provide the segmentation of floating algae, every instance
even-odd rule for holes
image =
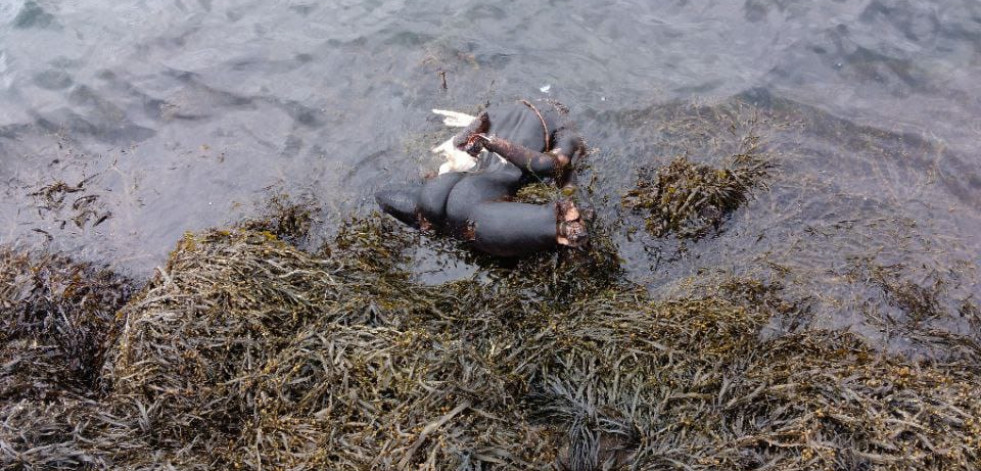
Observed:
[[[609,276],[585,276],[602,266],[577,267],[576,259],[532,258],[516,269],[481,268],[482,276],[435,286],[421,285],[400,268],[410,243],[420,242],[392,223],[372,218],[351,222],[327,252],[306,254],[266,232],[239,228],[186,235],[156,277],[118,313],[122,329],[99,323],[100,332],[114,340],[105,360],[87,357],[99,377],[72,394],[5,397],[0,405],[0,464],[51,469],[174,467],[180,469],[601,469],[606,468],[777,469],[974,469],[980,466],[981,406],[976,399],[981,371],[976,364],[913,362],[871,350],[853,334],[829,331],[803,331],[768,339],[760,335],[773,313],[772,303],[759,301],[771,288],[742,278],[660,300]],[[27,347],[8,343],[2,381],[18,380],[8,362]],[[19,269],[7,263],[2,277],[7,294]],[[115,310],[116,297],[95,298],[104,309]],[[91,298],[65,298],[81,307]],[[77,386],[51,383],[66,391]]]
[[[519,189],[515,197],[515,201],[533,204],[547,204],[561,198],[571,196],[562,190],[555,187],[555,185],[543,182],[536,182],[524,186]]]
[[[664,168],[642,168],[635,188],[628,191],[622,199],[623,205],[639,212],[645,212],[646,230],[657,238],[672,234],[681,239],[699,239],[720,228],[727,216],[747,202],[754,188],[765,187],[765,181],[772,164],[761,152],[759,136],[751,134],[743,137],[740,151],[728,158],[721,168],[690,161],[687,156],[679,156]]]

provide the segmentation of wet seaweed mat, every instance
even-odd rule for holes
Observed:
[[[269,232],[240,229],[186,235],[150,285],[120,310],[121,330],[95,325],[114,340],[96,381],[77,387],[25,376],[8,362],[35,349],[31,341],[6,343],[3,382],[47,382],[65,394],[5,395],[0,406],[0,462],[7,466],[55,469],[175,467],[181,469],[601,469],[605,468],[974,469],[981,465],[979,375],[977,364],[912,362],[878,353],[847,332],[809,331],[765,340],[761,334],[773,312],[735,280],[673,299],[652,300],[644,293],[602,277],[591,283],[571,264],[541,256],[514,270],[485,269],[479,281],[459,281],[438,286],[421,286],[399,268],[412,236],[384,220],[370,219],[352,224],[340,234],[328,256],[302,253]],[[8,293],[15,273],[30,272],[6,255],[3,281]],[[5,318],[37,300],[28,295],[4,305]]]
[[[130,298],[132,282],[94,265],[74,262],[64,256],[20,254],[0,246],[0,368],[0,400],[11,401],[56,398],[63,396],[92,396],[98,388],[99,370],[121,324],[116,317],[116,312]]]
[[[641,170],[636,186],[625,194],[622,199],[623,205],[638,212],[646,212],[645,221],[647,231],[656,237],[663,237],[673,233],[676,237],[697,240],[719,229],[726,217],[749,200],[752,190],[759,188],[765,189],[767,176],[773,165],[770,158],[761,149],[761,137],[751,132],[740,139],[738,152],[726,157],[721,167],[692,162],[687,156],[678,156],[666,166],[658,168],[647,167]]]

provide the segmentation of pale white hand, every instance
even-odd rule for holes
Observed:
[[[451,172],[461,172],[466,171],[472,168],[476,165],[476,159],[465,152],[458,150],[453,144],[453,137],[431,150],[434,153],[443,156],[447,162],[441,165],[439,171],[440,174]]]
[[[444,117],[443,121],[444,125],[451,127],[466,127],[477,117],[467,114],[448,110],[432,109],[433,113],[440,115]]]

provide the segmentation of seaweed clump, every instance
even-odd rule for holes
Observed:
[[[125,321],[100,368],[105,393],[84,401],[56,399],[37,404],[0,403],[0,463],[6,466],[214,469],[545,469],[580,470],[633,468],[748,469],[768,466],[781,469],[971,469],[980,466],[981,405],[976,400],[980,373],[976,364],[913,362],[873,351],[853,334],[828,331],[804,331],[767,340],[761,334],[773,313],[736,280],[719,290],[703,289],[669,299],[653,299],[643,290],[602,277],[591,279],[572,262],[555,264],[549,258],[529,259],[519,269],[433,286],[416,283],[402,268],[409,241],[399,227],[372,218],[352,222],[322,255],[305,253],[266,232],[239,229],[186,235],[156,277],[119,312]]]
[[[721,167],[693,162],[686,156],[677,156],[668,166],[657,168],[648,167],[641,169],[637,184],[622,197],[623,205],[637,212],[646,213],[645,224],[647,231],[655,237],[663,237],[672,234],[681,239],[697,240],[719,230],[726,218],[749,200],[753,188],[766,188],[766,180],[773,165],[761,151],[761,138],[753,133],[742,138],[739,152],[729,157]]]
[[[274,237],[298,247],[304,247],[310,243],[309,237],[312,225],[315,220],[316,212],[312,209],[312,205],[294,201],[287,194],[278,194],[270,198],[260,217],[246,220],[236,225],[236,227],[253,231],[265,232]]]
[[[65,256],[51,255],[44,256],[19,253],[0,246],[0,369],[0,400],[40,400],[65,394],[86,397],[96,396],[100,377],[99,369],[111,345],[111,332],[120,326],[115,312],[127,302],[133,290],[133,282],[104,268],[85,263],[76,263]]]
[[[101,368],[112,349],[122,323],[115,313],[130,299],[135,286],[132,281],[105,268],[87,263],[78,263],[62,255],[20,253],[0,246],[0,465],[5,469],[24,467],[38,469],[77,469],[87,464],[98,468],[84,441],[100,435],[88,426],[94,423],[106,390]]]

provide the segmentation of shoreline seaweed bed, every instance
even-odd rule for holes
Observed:
[[[536,256],[507,269],[486,265],[471,279],[431,286],[419,283],[405,267],[408,250],[425,239],[379,217],[351,221],[328,246],[313,254],[283,241],[301,239],[306,226],[299,212],[273,222],[185,235],[164,267],[137,294],[129,295],[133,283],[102,270],[65,259],[0,251],[3,334],[0,409],[0,462],[5,468],[348,469],[977,469],[981,464],[981,410],[978,363],[969,359],[916,360],[877,351],[853,333],[812,329],[774,336],[764,332],[789,302],[780,287],[738,277],[691,288],[687,294],[659,300],[619,278],[615,257],[576,258],[567,253]]]

